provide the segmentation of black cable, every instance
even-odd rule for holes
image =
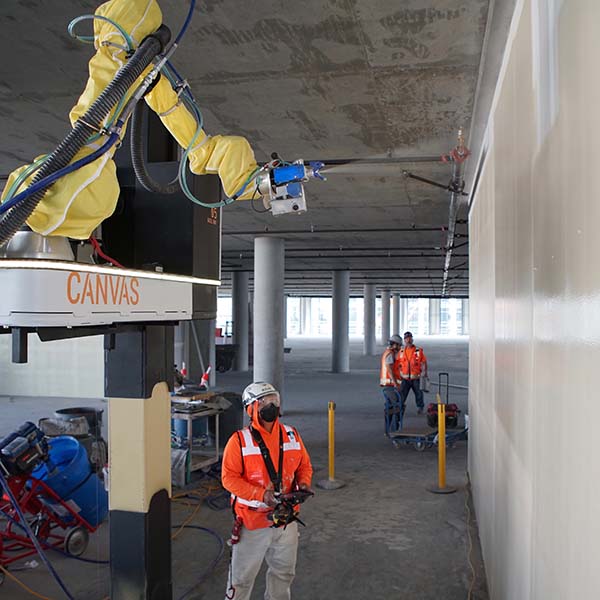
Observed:
[[[256,194],[258,190],[258,186],[254,192],[250,200],[251,202],[251,206],[254,211],[260,214],[263,214],[269,212],[269,209],[260,210],[256,208],[255,203]]]
[[[223,556],[225,548],[225,543],[223,538],[215,531],[211,529],[199,526],[191,525],[177,525],[172,527],[174,529],[193,529],[206,532],[212,535],[218,542],[220,546],[217,557],[212,561],[210,565],[194,584],[177,599],[179,600],[183,600],[209,577],[215,570],[216,566]]]
[[[168,28],[161,26],[156,32],[144,39],[133,55],[117,73],[114,78],[93,103],[83,116],[78,119],[74,126],[41,166],[31,181],[32,185],[67,166],[85,144],[91,134],[101,129],[104,119],[143,73],[168,42],[170,35]],[[0,221],[0,247],[4,246],[23,225],[43,198],[48,187],[33,194],[6,213]]]
[[[206,498],[206,502],[207,506],[213,510],[218,511],[226,510],[230,508],[230,494],[225,490],[222,492],[214,496],[210,496]]]
[[[26,532],[37,552],[40,558],[44,563],[61,589],[69,600],[74,600],[74,598],[67,588],[49,560],[45,554],[39,541],[26,520],[20,506],[3,474],[0,469],[0,485],[4,490],[9,500],[13,506]]]
[[[56,552],[64,556],[64,557],[80,561],[85,563],[105,565],[109,565],[111,561],[105,560],[96,560],[75,556],[64,551],[59,548],[40,541],[40,543],[45,550],[51,550]],[[16,526],[20,528],[23,532],[27,534],[26,528],[19,522],[8,514],[4,513],[2,516],[8,520],[9,520]]]
[[[46,549],[52,550],[58,553],[67,558],[90,564],[105,565],[109,565],[111,561],[107,560],[96,560],[75,556],[56,547],[49,546],[48,545]]]
[[[147,190],[153,192],[163,194],[172,194],[181,190],[178,177],[167,183],[157,182],[150,174],[145,159],[145,138],[143,125],[147,109],[145,102],[138,102],[133,112],[130,125],[131,153],[132,165],[136,176],[141,185]]]

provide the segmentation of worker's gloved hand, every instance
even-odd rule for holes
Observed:
[[[270,489],[266,489],[264,493],[263,500],[263,502],[267,505],[271,507],[275,507],[278,504],[275,497],[274,491]]]
[[[304,483],[298,485],[299,490],[309,492],[313,494],[314,494],[314,490],[308,484]]]

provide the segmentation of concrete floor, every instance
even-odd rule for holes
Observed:
[[[437,462],[435,449],[419,453],[408,447],[395,448],[383,434],[382,402],[378,386],[378,357],[361,357],[362,346],[359,340],[351,342],[351,374],[330,374],[330,343],[326,340],[288,339],[292,352],[286,356],[285,422],[297,427],[310,452],[315,469],[315,481],[327,477],[327,403],[332,400],[337,404],[336,435],[336,476],[348,485],[334,492],[317,491],[316,497],[305,504],[301,515],[308,526],[301,531],[297,576],[293,589],[294,598],[306,599],[321,598],[366,600],[386,598],[413,600],[466,600],[473,575],[467,559],[468,540],[466,520],[466,442],[462,442],[448,451],[448,482],[459,487],[458,493],[448,496],[431,495],[425,488],[436,480]],[[217,541],[199,530],[186,530],[173,542],[175,598],[179,598],[199,578],[219,551]],[[82,563],[51,554],[54,563],[77,599],[101,600],[108,595],[108,567]],[[450,371],[452,384],[467,385],[468,345],[466,339],[427,338],[421,341],[429,360],[433,381],[437,381],[437,371]],[[0,397],[0,436],[23,421],[47,416],[56,408],[81,404],[81,400],[13,398]],[[207,580],[186,598],[190,600],[222,599],[228,568],[227,553]],[[203,505],[191,523],[213,529],[227,538],[232,520],[228,510],[216,512]],[[62,596],[41,565],[34,569],[17,573],[29,586],[56,599]],[[488,599],[475,523],[470,528],[474,544],[473,559],[476,575],[472,600]],[[86,558],[103,559],[108,556],[106,524],[93,537]],[[251,380],[250,374],[230,373],[219,376],[219,388],[238,391]],[[4,583],[1,596],[17,600],[31,597],[11,582]],[[174,504],[173,524],[182,523],[193,507]],[[451,399],[466,410],[466,390],[451,390]],[[408,415],[409,424],[420,424],[411,394]],[[264,575],[259,575],[253,598],[261,598],[264,592]],[[102,405],[103,400],[85,400],[85,404]],[[426,401],[433,401],[433,394],[427,394]]]

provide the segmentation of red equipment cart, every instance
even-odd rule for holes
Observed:
[[[45,482],[31,476],[31,473],[38,464],[48,459],[48,446],[42,432],[31,423],[26,423],[16,432],[0,442],[0,467],[4,479],[16,501],[20,511],[43,548],[54,548],[74,556],[79,556],[86,550],[90,534],[97,529],[79,515],[73,506],[59,497]],[[6,568],[13,563],[33,555],[37,552],[22,523],[20,514],[5,491],[0,497],[0,564]],[[0,572],[0,584],[5,577]]]
[[[456,428],[458,424],[458,420],[460,411],[458,405],[454,403],[449,403],[449,373],[445,372],[440,372],[438,375],[438,392],[441,398],[445,396],[445,402],[446,406],[445,410],[446,416],[446,428]],[[437,428],[438,420],[438,414],[437,403],[429,403],[427,409],[427,422],[430,427]]]

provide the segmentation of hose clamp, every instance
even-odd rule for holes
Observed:
[[[165,111],[156,114],[160,117],[166,117],[178,108],[182,103],[181,96],[184,91],[189,88],[189,84],[186,79],[180,82],[173,88],[176,93],[178,99],[176,103],[170,108]]]
[[[94,124],[87,122],[83,117],[79,117],[77,121],[77,123],[81,122],[84,125],[93,131],[97,132],[98,133],[102,133],[104,128]]]
[[[126,53],[130,53],[130,49],[126,46],[105,40],[103,41],[102,41],[100,45],[106,47],[114,47]]]
[[[176,110],[181,104],[181,100],[178,100],[173,106],[165,111],[161,112],[158,112],[157,115],[162,118],[167,116]]]

